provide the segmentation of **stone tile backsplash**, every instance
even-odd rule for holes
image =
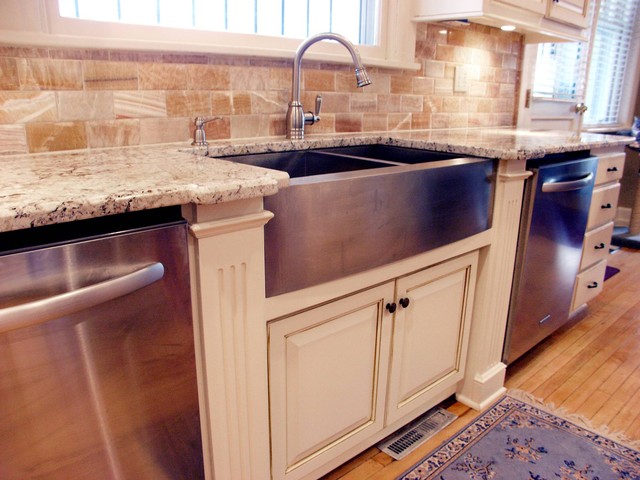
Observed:
[[[221,117],[207,125],[208,139],[221,139],[284,135],[284,119],[291,88],[291,61],[199,54],[184,54],[21,47],[0,45],[0,154],[26,153],[187,141],[192,137],[194,116],[215,115]],[[417,71],[368,68],[373,84],[362,89],[356,88],[351,66],[304,61],[302,76],[302,101],[308,111],[313,108],[317,93],[323,94],[322,121],[308,128],[307,133],[359,132],[435,128],[510,126],[515,124],[518,85],[523,42],[520,35],[474,24],[464,27],[452,27],[435,24],[418,24],[415,60],[423,67]],[[469,78],[468,91],[454,93],[454,75],[456,66],[464,66]]]

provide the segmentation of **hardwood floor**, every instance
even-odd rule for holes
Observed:
[[[506,388],[526,391],[544,402],[564,409],[567,413],[580,415],[590,421],[594,427],[621,433],[631,440],[640,442],[640,250],[621,249],[608,257],[608,264],[622,270],[606,282],[603,293],[590,303],[585,316],[559,330],[509,367],[507,373]],[[455,422],[402,460],[397,461],[373,447],[325,476],[322,480],[385,480],[397,477],[478,415],[476,411],[452,400],[447,408],[459,416]]]

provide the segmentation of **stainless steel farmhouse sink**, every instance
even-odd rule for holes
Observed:
[[[369,145],[303,151],[251,154],[222,158],[228,160],[289,172],[290,186],[264,199],[265,207],[276,215],[265,227],[266,289],[268,297],[278,295],[357,273],[457,241],[490,228],[496,164],[493,160],[384,145]]]

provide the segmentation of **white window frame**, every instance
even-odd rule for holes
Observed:
[[[143,26],[60,17],[57,0],[1,0],[0,5],[0,42],[8,44],[81,48],[96,48],[220,54],[264,57],[269,58],[291,58],[302,40],[280,37],[152,26]],[[411,2],[404,0],[381,0],[381,11],[378,17],[379,24],[378,46],[359,45],[358,49],[365,65],[380,66],[395,68],[417,69],[421,66],[415,62],[415,49],[416,27],[412,20]],[[347,51],[335,42],[320,42],[311,48],[305,58],[343,63],[350,63],[351,59]]]

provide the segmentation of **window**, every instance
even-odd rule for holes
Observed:
[[[140,25],[149,25],[277,36],[302,39],[314,34],[327,31],[342,33],[354,43],[372,45],[376,43],[376,14],[379,9],[376,0],[189,0],[90,0],[59,0],[59,10],[62,17]]]
[[[640,37],[640,0],[600,0],[595,16],[595,27],[591,35],[590,56],[586,43],[548,43],[539,45],[532,91],[534,97],[558,100],[573,100],[580,101],[583,97],[588,109],[583,120],[586,127],[614,128],[623,127],[629,122],[632,109],[631,100],[637,89],[637,78]]]
[[[589,108],[585,116],[585,123],[592,125],[612,125],[620,123],[619,115],[625,96],[625,90],[626,84],[631,82],[632,60],[637,62],[638,54],[632,55],[632,46],[640,43],[640,0],[602,0],[598,14],[588,77],[586,103]]]
[[[291,59],[302,40],[318,30],[329,30],[348,36],[358,47],[364,65],[417,70],[421,65],[415,62],[416,26],[413,20],[413,2],[406,0],[180,0],[181,8],[174,9],[179,0],[0,0],[0,42],[15,45],[137,50],[235,55],[283,59]],[[305,58],[328,62],[351,63],[351,57],[343,47],[335,42],[321,42],[314,45]]]
[[[578,42],[572,43],[546,43],[539,46],[537,56],[534,83],[532,94],[539,97],[551,98],[563,100],[573,100],[583,95],[583,82],[580,81],[585,64],[586,55],[584,54],[585,44]]]

